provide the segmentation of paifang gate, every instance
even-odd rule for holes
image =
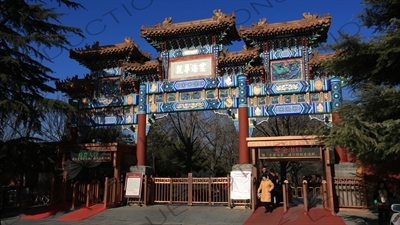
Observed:
[[[267,157],[271,160],[279,160],[330,159],[324,156],[328,151],[322,148],[319,152],[308,148],[320,147],[311,138],[295,137],[284,139],[249,139],[255,126],[271,117],[280,116],[309,115],[311,119],[317,119],[331,126],[339,117],[337,110],[342,104],[342,78],[324,70],[322,62],[333,57],[335,53],[318,54],[319,44],[327,40],[331,19],[330,15],[313,15],[305,13],[297,20],[280,23],[267,23],[265,18],[247,27],[237,27],[235,13],[227,14],[215,9],[209,18],[194,21],[174,22],[170,16],[162,22],[152,26],[144,26],[140,28],[140,35],[158,52],[155,58],[140,49],[131,37],[125,37],[124,42],[111,45],[100,45],[99,41],[81,48],[70,50],[70,57],[90,70],[82,79],[75,76],[57,82],[56,87],[68,96],[70,104],[77,109],[79,115],[71,119],[70,130],[70,143],[81,144],[85,141],[84,136],[89,130],[112,126],[124,132],[131,153],[136,155],[133,165],[137,170],[147,174],[149,168],[146,164],[147,136],[151,126],[156,120],[172,113],[208,110],[231,117],[238,132],[238,165],[251,165],[249,146],[252,150],[253,158]],[[114,179],[120,182],[119,158],[114,156]],[[229,52],[226,47],[240,40],[244,45],[242,50]],[[340,162],[347,162],[345,150],[335,147]],[[63,158],[68,159],[66,151]]]
[[[252,173],[254,183],[252,189],[253,196],[252,197],[252,209],[256,209],[257,202],[256,191],[258,187],[258,183],[259,179],[258,174],[257,164],[259,160],[276,161],[322,161],[323,165],[323,172],[325,180],[322,182],[322,186],[317,191],[323,205],[326,208],[333,212],[335,208],[334,202],[332,178],[332,170],[334,162],[332,157],[333,151],[329,148],[322,148],[323,144],[318,141],[316,136],[283,136],[279,137],[259,137],[247,138],[247,146],[251,149],[253,170]],[[285,180],[282,187],[283,193],[283,203],[284,211],[288,210],[289,203],[292,193],[289,189],[289,182]],[[303,193],[301,195],[305,211],[308,211],[309,206],[308,201],[311,187],[308,187],[307,181],[303,181],[303,185],[300,189]],[[298,190],[294,190],[295,193]]]

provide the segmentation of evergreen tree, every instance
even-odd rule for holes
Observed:
[[[67,48],[70,44],[67,38],[70,35],[78,35],[84,37],[80,29],[63,25],[59,20],[64,14],[57,12],[56,8],[47,8],[40,0],[38,3],[29,4],[23,0],[2,0],[0,3],[0,75],[0,122],[3,122],[9,114],[19,116],[17,121],[26,126],[40,127],[40,119],[43,115],[43,111],[48,109],[67,110],[73,109],[60,100],[56,100],[45,98],[44,95],[48,93],[53,93],[57,90],[50,84],[57,79],[52,76],[53,70],[41,63],[45,61],[51,62],[51,58],[39,51],[39,47],[58,48]],[[56,0],[60,4],[75,9],[82,7],[80,4],[67,0]]]
[[[377,165],[382,165],[392,160],[398,160],[400,151],[400,78],[399,74],[400,68],[400,2],[396,0],[364,0],[365,9],[358,17],[366,27],[374,30],[374,35],[366,41],[360,36],[350,36],[342,33],[339,43],[330,46],[336,51],[336,56],[325,64],[327,70],[332,71],[338,76],[347,78],[349,87],[353,90],[354,99],[340,109],[341,120],[331,129],[326,130],[321,136],[327,145],[332,146],[339,145],[356,154],[360,160]]]
[[[22,164],[33,165],[40,156],[32,157],[33,148],[28,147],[39,141],[30,134],[40,132],[40,124],[46,112],[73,112],[73,108],[63,101],[46,98],[45,95],[56,91],[51,83],[57,80],[52,74],[54,70],[42,64],[42,62],[52,62],[50,58],[38,50],[41,47],[66,49],[71,44],[66,37],[73,35],[84,36],[80,29],[61,24],[60,19],[64,14],[58,13],[56,8],[50,8],[44,5],[44,1],[0,0],[0,6],[0,123],[0,136],[4,137],[7,132],[16,134],[9,138],[0,140],[0,158],[2,162],[19,158],[12,164],[6,164],[0,167],[0,172],[8,172],[22,174],[16,169]],[[73,9],[84,8],[80,4],[67,0],[55,0],[59,5]],[[10,118],[15,119],[13,126],[4,126]],[[22,129],[31,131],[26,133],[17,132]],[[9,158],[12,154],[15,158]]]

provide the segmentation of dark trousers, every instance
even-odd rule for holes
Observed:
[[[277,193],[276,190],[273,190],[269,193],[271,193],[271,199],[272,207],[276,207],[276,205],[278,205]],[[276,202],[273,201],[276,200]]]
[[[378,213],[379,225],[387,225],[388,223],[388,221],[390,217],[390,209],[387,207],[378,207]]]
[[[272,212],[271,202],[263,202],[265,208],[265,212]]]

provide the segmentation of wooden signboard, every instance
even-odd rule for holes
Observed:
[[[126,174],[125,185],[125,197],[128,198],[140,198],[141,196],[141,192],[143,180],[143,173],[128,173]]]
[[[272,147],[260,148],[259,151],[259,158],[262,159],[319,159],[323,156],[321,156],[321,151],[320,147],[300,146],[275,146],[277,147]]]

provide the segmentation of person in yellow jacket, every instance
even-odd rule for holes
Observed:
[[[268,175],[264,174],[262,176],[262,180],[259,187],[257,192],[260,197],[260,201],[264,204],[265,209],[265,213],[272,212],[271,199],[271,192],[274,188],[274,186],[273,182],[269,179]]]

